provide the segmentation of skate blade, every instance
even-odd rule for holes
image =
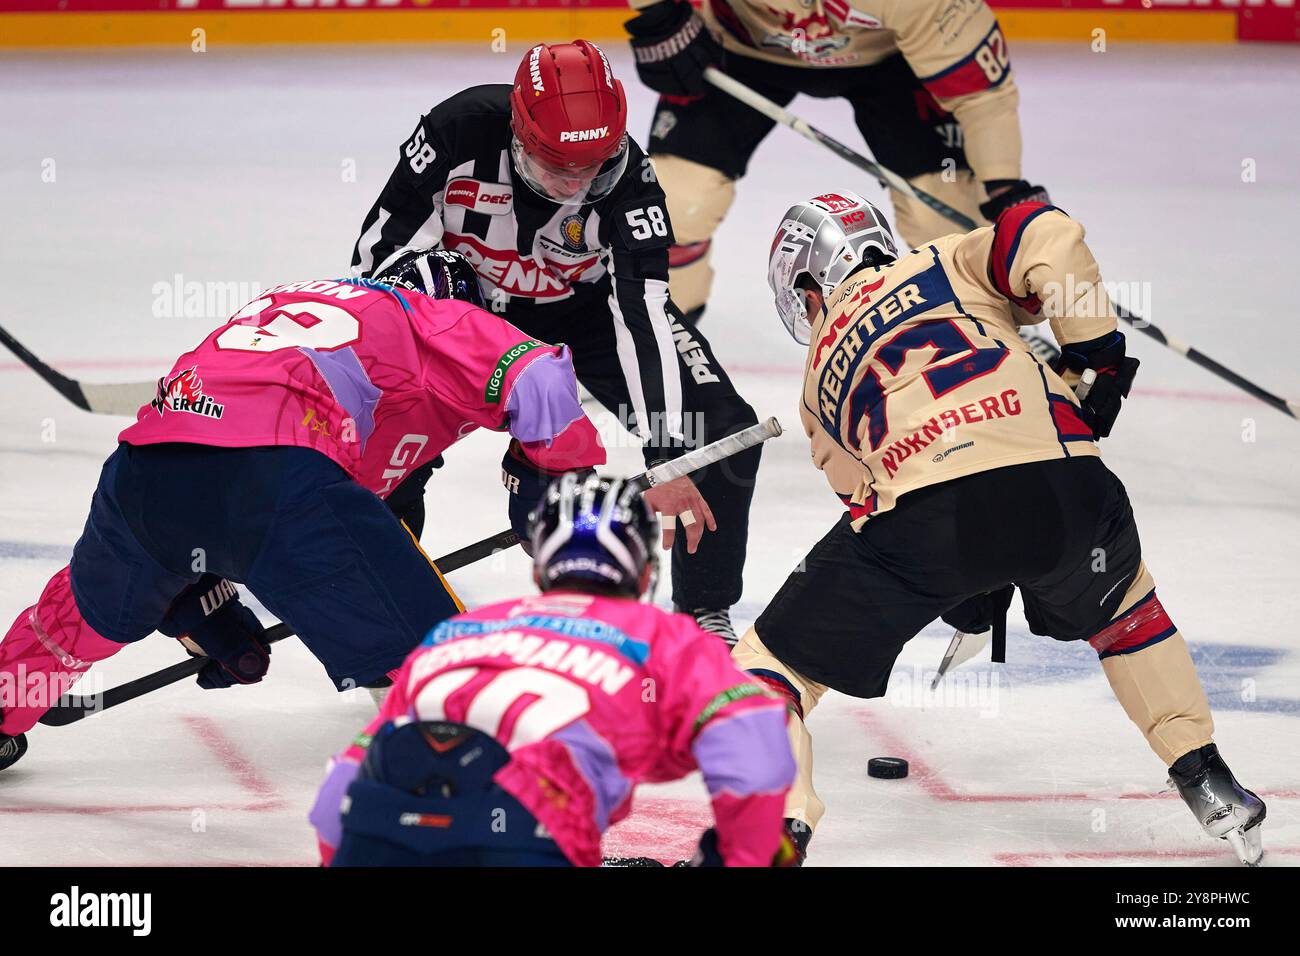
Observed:
[[[1263,856],[1262,837],[1262,827],[1258,825],[1249,830],[1237,829],[1229,832],[1224,837],[1230,844],[1242,863],[1250,867],[1258,866]]]

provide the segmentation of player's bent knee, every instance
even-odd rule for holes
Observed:
[[[1187,645],[1160,601],[1149,571],[1141,564],[1113,619],[1088,640],[1099,656],[1105,674],[1118,701],[1165,766],[1171,766],[1179,757],[1213,741],[1213,719]]]
[[[907,180],[917,189],[938,199],[974,220],[978,224],[985,224],[979,208],[984,196],[982,187],[969,170],[958,170],[952,173],[944,172],[925,173]],[[920,201],[891,189],[890,194],[894,206],[896,230],[906,243],[915,248],[932,241],[940,236],[962,231],[961,227]]]
[[[750,627],[736,644],[731,653],[734,663],[749,674],[757,682],[787,702],[795,713],[802,719],[813,709],[827,688],[805,677],[779,660],[763,643],[754,627]]]
[[[1159,642],[1175,633],[1176,629],[1156,594],[1154,581],[1144,563],[1141,563],[1112,620],[1090,637],[1089,642],[1102,659],[1117,654],[1128,653]]]
[[[721,171],[674,155],[660,154],[652,157],[657,176],[666,196],[669,215],[676,241],[683,246],[710,240],[734,200],[735,190],[734,180]]]
[[[657,175],[665,193],[676,244],[669,251],[669,278],[672,297],[685,312],[692,312],[704,306],[708,300],[714,273],[709,261],[712,237],[734,199],[734,181],[719,170],[673,155],[661,154],[653,157]]]

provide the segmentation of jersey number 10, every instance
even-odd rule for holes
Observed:
[[[590,696],[585,688],[562,676],[539,668],[523,667],[501,671],[481,686],[463,706],[456,708],[463,716],[452,716],[447,713],[447,699],[482,672],[482,668],[468,667],[442,673],[427,683],[416,698],[415,709],[418,719],[429,721],[451,720],[467,724],[492,735],[510,750],[540,741],[588,713],[590,709]],[[512,718],[512,726],[506,726],[507,718]]]

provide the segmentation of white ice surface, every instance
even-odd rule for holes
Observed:
[[[185,280],[263,284],[344,273],[357,229],[419,113],[467,83],[507,81],[521,47],[504,56],[458,48],[354,48],[0,56],[0,321],[38,354],[90,382],[153,378],[224,317],[154,317],[154,284]],[[1286,47],[1162,47],[1119,44],[1095,55],[1083,44],[1016,47],[1028,174],[1083,223],[1108,279],[1149,284],[1152,320],[1278,392],[1300,397],[1300,326],[1294,318],[1295,215],[1300,206],[1300,61]],[[1228,847],[1205,840],[1179,801],[1160,791],[1165,772],[1118,707],[1089,649],[1032,638],[1015,610],[1007,667],[974,661],[960,669],[961,693],[934,701],[920,695],[948,637],[935,625],[906,647],[888,699],[866,702],[831,695],[812,717],[819,787],[828,806],[812,864],[1231,864]],[[1143,370],[1105,458],[1127,482],[1163,601],[1193,646],[1217,712],[1218,742],[1239,778],[1268,799],[1268,864],[1300,863],[1300,661],[1295,640],[1300,584],[1300,427],[1139,335],[1129,337]],[[72,728],[36,728],[28,757],[0,778],[0,864],[310,864],[314,845],[304,818],[325,761],[372,713],[366,697],[334,694],[319,667],[295,641],[278,646],[271,677],[259,686],[209,693],[183,683]],[[0,615],[7,626],[71,553],[99,470],[123,421],[80,413],[13,361],[0,354]],[[880,192],[844,162],[779,128],[759,152],[717,239],[718,284],[704,329],[756,410],[794,424],[800,355],[775,318],[764,284],[765,256],[773,224],[790,201],[839,187]],[[766,450],[754,508],[745,596],[735,615],[746,626],[839,511],[795,433]],[[500,529],[504,494],[496,486],[499,441],[482,433],[456,447],[433,482],[425,542],[436,555]],[[607,850],[670,857],[685,854],[708,813],[699,781],[646,789],[637,813],[608,839]],[[452,580],[470,604],[527,591],[527,565],[518,553],[457,573]],[[157,636],[123,652],[94,672],[107,687],[176,660],[177,649]],[[850,144],[859,144],[846,104],[798,99],[794,108]],[[613,52],[633,98],[633,134],[647,130],[653,105],[618,49]],[[865,760],[884,753],[912,759],[910,780],[869,780]],[[632,469],[638,456],[624,446],[614,459]]]

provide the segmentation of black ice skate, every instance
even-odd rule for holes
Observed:
[[[1181,797],[1196,817],[1207,835],[1227,840],[1244,864],[1255,867],[1263,856],[1261,825],[1266,816],[1266,805],[1256,794],[1242,787],[1235,778],[1219,754],[1216,745],[1209,744],[1180,758],[1170,770],[1170,783],[1177,787]]]
[[[18,761],[26,752],[28,747],[25,734],[14,736],[0,734],[0,772],[8,768]]]
[[[737,642],[737,638],[730,618],[729,609],[709,609],[697,610],[689,612],[701,629],[718,637],[729,647],[734,647]]]

